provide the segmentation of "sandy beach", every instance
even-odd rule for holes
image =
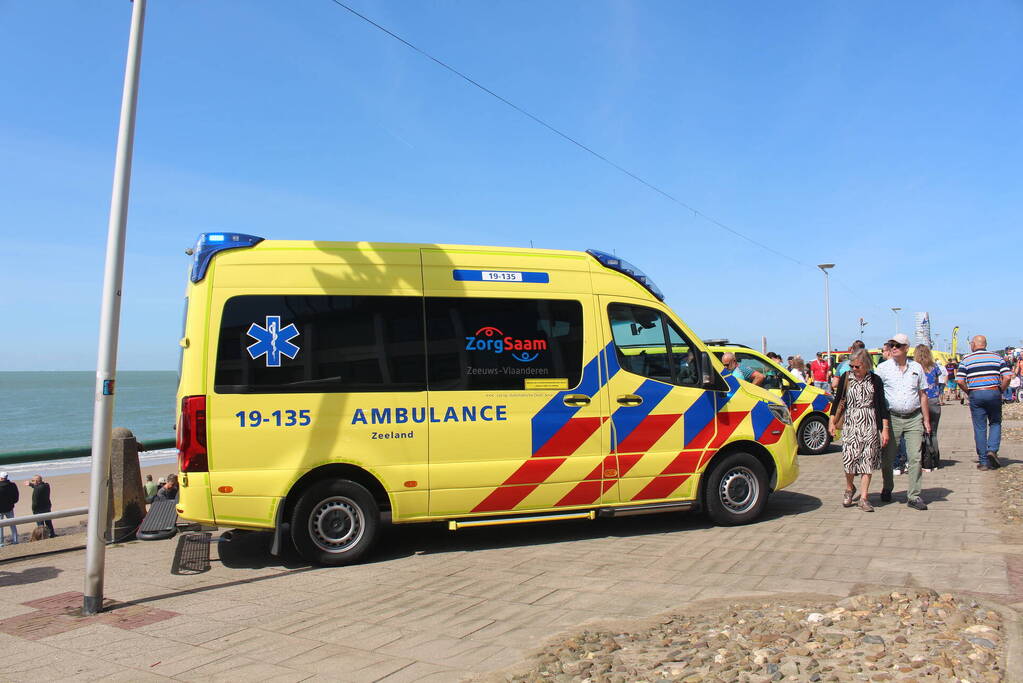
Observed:
[[[90,474],[86,473],[49,476],[43,475],[45,481],[49,483],[51,488],[51,500],[54,511],[88,506]],[[15,508],[16,516],[27,516],[31,514],[31,499],[32,489],[25,484],[31,476],[16,477],[12,475],[10,479],[20,487],[20,499]],[[53,520],[53,524],[59,535],[78,533],[84,533],[87,515],[81,515]],[[152,474],[154,481],[176,470],[175,464],[162,464],[142,468],[143,482],[147,474]],[[34,528],[35,524],[25,524],[17,527],[23,543]],[[5,548],[0,550],[0,560],[2,560]]]

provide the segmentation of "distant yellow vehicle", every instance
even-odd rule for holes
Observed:
[[[722,343],[717,345],[712,342],[709,348],[720,359],[724,352],[732,352],[739,363],[765,375],[765,380],[762,387],[781,397],[790,409],[800,452],[817,455],[826,451],[832,440],[828,430],[829,416],[832,400],[831,395],[808,383],[800,381],[786,369],[755,349],[743,345]]]
[[[445,520],[451,528],[629,515],[701,508],[722,525],[747,523],[761,515],[770,493],[790,485],[798,475],[796,440],[787,403],[768,391],[722,374],[720,362],[667,306],[653,282],[635,267],[609,253],[471,246],[263,240],[246,234],[202,234],[194,251],[187,298],[178,399],[179,515],[204,524],[274,530],[274,549],[291,542],[308,561],[344,565],[364,558],[387,516],[393,524]]]

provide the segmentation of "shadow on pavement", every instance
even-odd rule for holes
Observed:
[[[531,546],[606,538],[635,538],[714,527],[701,513],[685,513],[668,513],[612,519],[598,519],[591,522],[572,521],[463,529],[453,532],[448,530],[445,523],[432,523],[384,526],[375,552],[365,563],[383,562],[419,554],[433,554]],[[221,561],[226,567],[255,569],[311,567],[291,549],[279,558],[268,554],[273,535],[269,532],[244,532],[234,531],[230,540],[219,544],[218,549]],[[782,491],[771,496],[767,509],[760,522],[798,515],[818,509],[822,504],[819,498],[796,492]]]
[[[26,569],[20,572],[13,572],[0,570],[0,587],[24,585],[54,579],[60,574],[62,570],[51,566],[45,567],[34,567]]]

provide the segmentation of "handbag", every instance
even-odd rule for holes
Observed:
[[[921,468],[926,469],[936,469],[940,468],[941,464],[937,454],[934,448],[932,433],[925,433],[922,438],[921,443]]]
[[[849,371],[844,375],[842,376],[840,389],[842,396],[835,413],[834,420],[836,430],[843,430],[846,408],[847,375]]]

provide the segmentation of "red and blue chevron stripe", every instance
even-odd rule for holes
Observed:
[[[601,417],[574,417],[582,407],[565,405],[564,398],[570,394],[584,394],[592,399],[620,369],[613,345],[609,344],[585,365],[579,385],[573,389],[557,392],[531,420],[532,436],[532,454],[502,484],[489,494],[474,508],[472,512],[487,512],[512,509],[555,472],[562,463],[589,439],[605,420]]]

